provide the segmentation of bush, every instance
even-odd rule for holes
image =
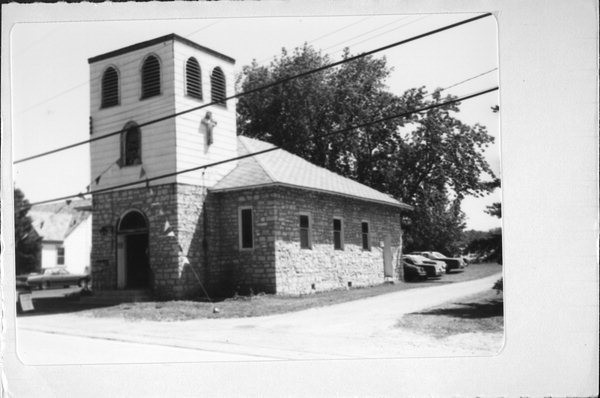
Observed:
[[[495,289],[498,295],[499,294],[503,292],[503,278],[500,278],[500,279],[496,281],[493,287],[494,291]]]

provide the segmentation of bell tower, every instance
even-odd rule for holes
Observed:
[[[234,93],[234,59],[172,33],[90,58],[90,139],[97,139],[90,144],[91,174],[90,191],[100,191],[92,195],[93,207],[92,268],[95,290],[141,288],[148,289],[161,296],[180,297],[197,287],[205,266],[202,242],[204,238],[203,214],[207,190],[236,166],[235,162],[227,162],[214,167],[189,170],[235,157],[237,150],[235,102],[224,100]]]

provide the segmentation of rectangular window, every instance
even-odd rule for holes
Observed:
[[[251,208],[241,208],[239,214],[240,236],[240,249],[253,249],[253,216]]]
[[[301,248],[309,249],[311,248],[310,235],[310,221],[308,215],[299,215],[300,237],[300,244]]]
[[[65,261],[65,251],[64,247],[60,246],[61,247],[57,247],[57,265],[64,265]]]
[[[340,219],[335,219],[334,217],[333,222],[333,227],[334,249],[337,250],[343,250],[344,241],[343,237],[342,220]]]
[[[361,223],[362,235],[362,246],[363,250],[371,250],[370,243],[370,238],[369,223],[367,222],[363,222]]]

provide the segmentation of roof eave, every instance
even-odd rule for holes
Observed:
[[[415,209],[411,206],[398,201],[392,202],[370,198],[333,191],[323,189],[308,187],[286,183],[278,182],[270,182],[270,183],[251,185],[240,186],[227,188],[208,188],[208,191],[216,193],[235,191],[276,186],[288,187],[289,188],[301,189],[346,197],[385,205],[397,207],[406,210],[413,210]]]

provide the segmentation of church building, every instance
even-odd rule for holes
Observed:
[[[208,294],[222,297],[235,293],[305,294],[317,291],[371,285],[398,278],[397,252],[401,239],[401,213],[412,208],[391,197],[350,179],[340,176],[281,149],[233,161],[227,160],[274,147],[269,143],[237,135],[235,102],[224,100],[234,94],[234,59],[174,34],[170,34],[90,58],[90,132],[92,211],[92,277],[94,290],[145,289],[157,298],[198,298]],[[193,110],[210,102],[214,105]]]

